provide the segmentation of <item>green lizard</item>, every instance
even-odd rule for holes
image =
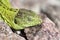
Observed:
[[[39,24],[43,23],[42,22],[42,21],[38,15],[32,11],[31,10],[23,9],[16,9],[12,8],[10,3],[9,0],[0,0],[0,20],[2,20],[3,19],[10,27],[15,29],[16,30],[24,29],[24,28],[32,26]]]

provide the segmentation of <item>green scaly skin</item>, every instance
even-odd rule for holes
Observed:
[[[10,4],[9,1],[10,0],[0,0],[0,19],[3,19],[10,27],[15,29],[16,30],[24,29],[24,28],[32,26],[39,24],[43,23],[42,22],[42,21],[38,15],[37,17],[37,14],[30,10],[24,9],[13,9]]]

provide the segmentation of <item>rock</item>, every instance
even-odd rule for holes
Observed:
[[[33,40],[33,38],[34,38],[36,34],[41,28],[40,26],[36,26],[34,27],[26,28],[25,31],[26,35],[28,40]]]
[[[1,20],[0,21],[0,40],[26,40],[24,38],[12,32],[12,31],[8,25]]]
[[[25,32],[28,40],[60,40],[60,31],[56,28],[54,23],[47,17],[44,15],[42,16],[43,22],[41,25],[42,26],[39,26],[28,28],[25,29]],[[44,18],[44,16],[45,16],[45,17]]]

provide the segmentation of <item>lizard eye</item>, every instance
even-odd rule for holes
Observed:
[[[16,18],[15,20],[14,18],[14,23],[17,24]]]

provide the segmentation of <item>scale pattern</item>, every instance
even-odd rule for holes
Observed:
[[[33,11],[25,9],[13,9],[10,4],[9,0],[0,0],[0,18],[4,20],[8,25],[16,30],[23,29],[26,27],[34,26],[35,25],[43,23],[41,22],[43,21],[39,18],[40,17],[36,15]]]

